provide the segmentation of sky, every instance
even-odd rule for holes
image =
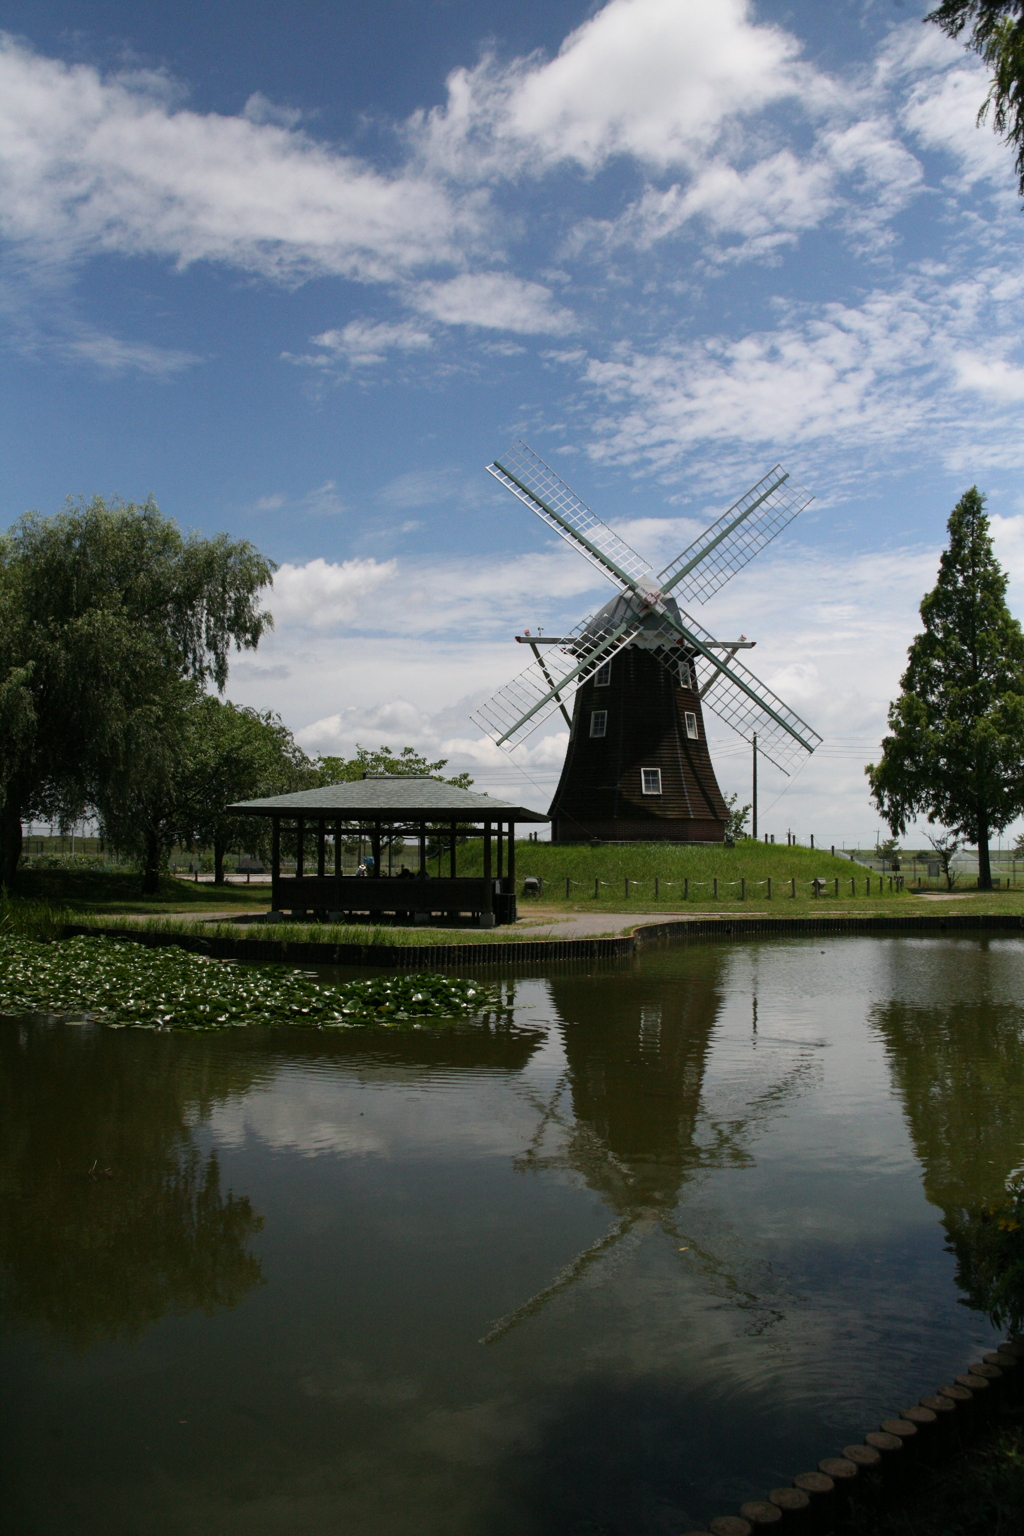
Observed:
[[[478,788],[546,811],[567,742],[557,714],[510,757],[482,737],[469,714],[525,665],[516,632],[570,627],[613,595],[608,583],[484,471],[521,437],[658,570],[777,462],[816,498],[784,535],[693,616],[718,635],[755,638],[748,665],[823,736],[823,745],[790,781],[765,764],[760,775],[760,830],[846,846],[873,843],[880,825],[866,783],[955,502],[972,483],[984,490],[1014,612],[1024,617],[1023,226],[1010,149],[975,119],[987,85],[979,61],[927,24],[916,0],[609,0],[605,5],[525,0],[223,0],[129,5],[113,0],[2,0],[0,7],[0,304],[3,314],[2,527],[29,509],[54,514],[69,496],[154,499],[185,528],[249,539],[276,562],[272,635],[234,661],[226,694],[237,703],[278,711],[309,753],[408,745],[472,773]],[[750,748],[707,717],[722,790],[749,799]]]

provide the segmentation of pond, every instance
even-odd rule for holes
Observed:
[[[559,1536],[563,1533],[678,1533],[788,1480],[950,1378],[996,1338],[985,1316],[960,1304],[955,1243],[965,1211],[994,1196],[1024,1157],[1024,950],[1015,940],[855,938],[675,947],[628,962],[557,967],[501,979],[506,1006],[486,1022],[406,1030],[238,1029],[206,1036],[24,1021],[0,1022],[0,1254],[3,1313],[0,1451],[9,1535],[338,1536]]]

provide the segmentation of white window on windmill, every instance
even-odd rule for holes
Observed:
[[[606,736],[608,712],[603,710],[591,712],[590,719],[590,738],[602,738]]]
[[[642,793],[646,795],[658,795],[662,794],[661,770],[657,768],[641,768]]]
[[[697,717],[695,713],[687,711],[684,714],[684,721],[687,738],[694,740],[698,740],[698,732]]]
[[[598,667],[594,675],[594,687],[605,687],[610,686],[610,679],[611,661],[607,660]]]
[[[679,662],[679,677],[681,686],[690,689],[694,688],[694,678],[692,666],[689,660],[684,659]]]

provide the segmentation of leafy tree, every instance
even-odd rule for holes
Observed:
[[[95,500],[73,504],[55,518],[29,513],[0,538],[0,884],[10,883],[21,853],[21,822],[32,815],[70,816],[105,795],[112,780],[130,772],[163,774],[158,734],[174,714],[174,688],[185,681],[225,687],[230,647],[253,649],[273,620],[258,604],[275,566],[247,542],[186,536],[149,501],[140,505]]]
[[[228,816],[224,807],[234,802],[292,792],[313,782],[314,768],[279,718],[271,712],[261,713],[206,695],[195,705],[192,716],[185,799],[189,845],[213,848],[215,884],[224,883],[224,854],[232,847],[268,858],[268,824],[263,817]]]
[[[322,755],[313,761],[318,783],[322,785],[361,780],[366,774],[388,774],[406,776],[427,776],[467,790],[474,781],[466,771],[444,779],[441,771],[447,764],[447,759],[428,760],[408,745],[397,754],[385,744],[372,751],[357,744],[355,757],[348,759]],[[396,846],[404,845],[404,833],[392,830],[384,836],[383,849],[390,855]],[[435,829],[426,849],[428,857],[435,857],[440,848]],[[446,835],[450,829],[446,824],[444,828]]]
[[[200,692],[193,684],[179,684],[177,690],[168,690],[162,706],[141,713],[145,734],[127,755],[125,769],[112,777],[96,801],[105,837],[118,852],[138,863],[143,872],[143,893],[154,892],[174,846],[213,849],[215,883],[224,884],[224,855],[231,846],[267,857],[268,830],[262,818],[229,816],[224,808],[234,801],[288,792],[309,783],[312,771],[309,760],[277,717],[236,706]]]
[[[725,831],[725,841],[731,845],[736,840],[748,837],[747,823],[752,804],[737,806],[738,794],[733,794],[726,797],[727,817]]]
[[[941,558],[937,585],[922,601],[920,611],[925,629],[911,644],[899,698],[889,707],[890,734],[883,739],[881,761],[866,768],[875,802],[894,834],[905,833],[908,821],[921,813],[979,848],[979,888],[991,889],[989,835],[1006,827],[1024,808],[1024,634],[1005,604],[1007,577],[994,557],[982,493],[975,487],[964,494],[948,521],[949,543]]]
[[[952,891],[958,877],[951,869],[952,860],[960,846],[960,841],[954,834],[946,833],[939,836],[928,835],[928,839],[940,863],[947,886],[947,890]]]
[[[900,855],[901,851],[898,844],[898,840],[893,836],[880,842],[876,846],[876,854],[883,862],[883,870],[887,865],[897,872],[900,867]]]
[[[428,776],[467,790],[474,780],[465,772],[444,779],[440,771],[447,765],[447,759],[429,761],[410,747],[404,747],[398,754],[385,745],[373,750],[357,745],[355,757],[348,759],[332,756],[320,756],[313,761],[318,783],[322,785],[359,780],[368,774],[389,774],[407,776]]]
[[[142,894],[155,894],[172,846],[190,842],[189,790],[193,737],[191,712],[195,710],[198,691],[196,685],[173,678],[160,695],[134,710],[123,735],[119,757],[92,787],[90,803],[99,816],[102,834],[117,853],[138,865],[142,872]]]
[[[958,38],[970,26],[966,46],[981,55],[993,73],[988,95],[978,114],[979,125],[993,108],[994,129],[1017,149],[1015,168],[1018,174],[1020,192],[1024,197],[1024,0],[944,0],[924,20],[936,22],[950,37]]]

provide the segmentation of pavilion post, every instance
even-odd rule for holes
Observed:
[[[503,877],[503,839],[504,823],[500,821],[497,823],[496,836],[497,869],[496,872],[498,880],[501,881]]]
[[[317,870],[319,879],[323,879],[325,875],[325,854],[326,824],[325,819],[321,817],[317,823]]]
[[[280,867],[280,818],[277,814],[272,819],[272,848],[271,857],[272,895],[271,906],[273,910],[280,910],[279,893]]]
[[[508,879],[511,891],[515,893],[515,823],[510,821],[509,826],[508,855]]]
[[[456,853],[457,831],[457,824],[452,821],[450,829],[451,834],[450,851],[450,878],[456,878]]]
[[[296,878],[301,878],[304,873],[304,836],[305,822],[302,816],[296,818],[297,838],[296,871]]]
[[[341,822],[340,818],[334,822],[334,873],[336,879],[340,879],[342,870],[342,847]]]
[[[374,876],[379,878],[381,873],[381,823],[378,819],[372,823],[371,843],[372,853],[374,861]]]
[[[491,842],[491,822],[484,822],[483,839],[483,876],[485,881],[490,882],[491,878],[491,857],[492,853]]]
[[[425,824],[420,823],[419,830],[419,875],[421,879],[426,876],[426,831]]]

